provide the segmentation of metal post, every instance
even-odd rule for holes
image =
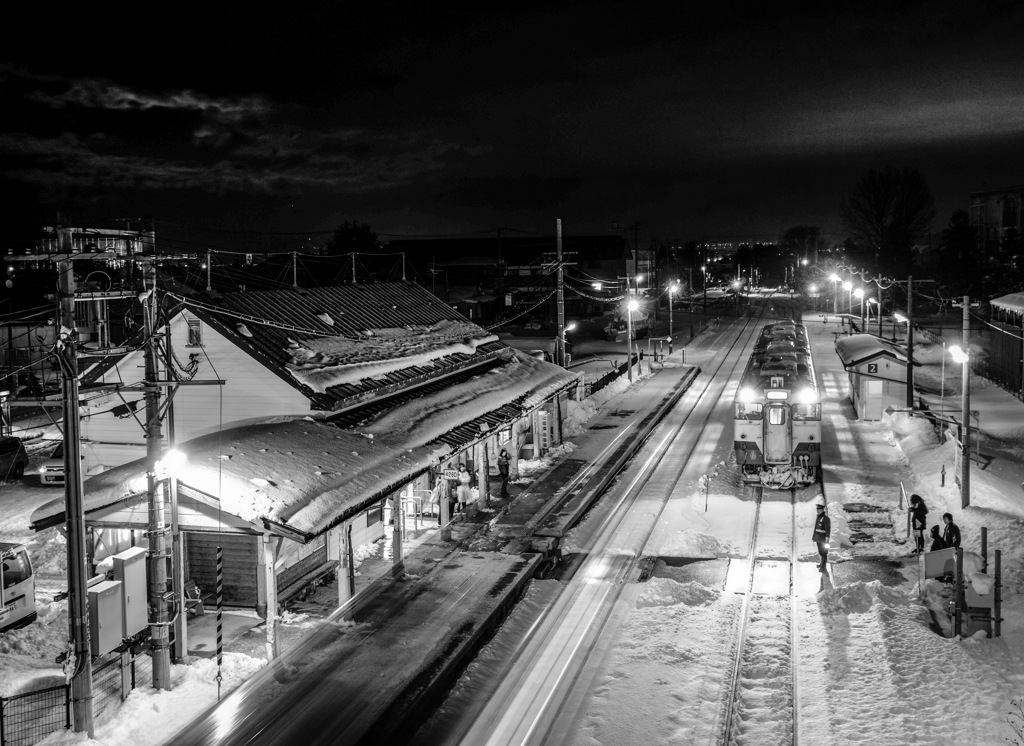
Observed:
[[[145,355],[145,387],[147,455],[148,525],[149,549],[149,600],[153,686],[159,690],[170,690],[169,620],[167,602],[168,561],[170,557],[167,544],[168,527],[165,521],[164,480],[158,479],[156,465],[161,455],[162,437],[158,379],[159,364],[156,331],[158,305],[156,287],[156,263],[151,260],[145,266],[145,288],[148,294],[144,306],[144,313],[146,348]]]
[[[631,319],[632,312],[630,306],[631,301],[629,298],[628,277],[627,280],[627,364],[628,382],[633,383],[633,370],[632,372],[633,358],[632,347],[633,337]]]
[[[216,639],[217,673],[216,678],[218,690],[218,701],[220,700],[221,692],[222,675],[221,673],[223,649],[222,638],[223,580],[223,550],[219,545],[216,549]]]
[[[994,582],[993,629],[993,636],[997,638],[1001,636],[1001,550],[994,550]]]
[[[956,556],[955,582],[954,597],[955,608],[954,621],[954,636],[959,637],[962,632],[962,616],[965,610],[963,586],[964,585],[963,566],[963,548],[956,548],[955,552]]]
[[[69,257],[58,262],[61,320],[61,336],[60,359],[62,372],[65,469],[65,506],[68,570],[68,608],[70,644],[73,661],[71,689],[73,728],[75,732],[87,732],[91,740],[94,735],[93,710],[93,691],[86,560],[87,543],[84,516],[84,493],[80,455],[80,420],[78,408],[78,371],[76,355],[75,288],[73,265],[70,256],[73,249],[70,228],[61,227],[59,237],[61,253]]]
[[[961,502],[962,508],[970,507],[970,394],[969,390],[970,380],[969,340],[970,330],[970,307],[969,296],[964,295],[963,300],[963,318],[962,341],[964,353],[967,357],[962,364],[962,431],[961,450],[962,454],[961,467]]]
[[[673,350],[673,300],[674,286],[670,286],[669,289],[669,350],[668,354],[671,355]]]

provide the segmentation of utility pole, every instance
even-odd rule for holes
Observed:
[[[157,322],[158,300],[156,288],[156,275],[155,256],[151,255],[145,265],[144,300],[145,345],[145,390],[146,412],[148,512],[149,526],[149,607],[153,685],[157,690],[171,690],[170,669],[168,597],[168,527],[165,522],[165,480],[158,478],[157,467],[162,448],[158,349],[155,337]]]
[[[297,276],[297,251],[292,252],[292,259],[293,281],[293,287],[296,288],[298,287]]]
[[[206,280],[206,291],[212,291],[212,257],[209,249],[206,256],[206,268],[207,270],[206,275],[207,275]]]
[[[561,219],[556,219],[556,251],[557,273],[557,328],[556,351],[556,364],[565,368],[565,329],[563,272],[562,233]]]
[[[908,276],[907,283],[907,356],[908,360],[907,364],[906,405],[908,409],[913,410],[914,402],[914,383],[913,360],[913,285],[912,276]]]
[[[964,295],[963,300],[963,316],[962,337],[963,353],[966,357],[962,364],[962,406],[961,419],[962,423],[961,440],[961,507],[965,509],[970,506],[970,395],[969,387],[970,381],[969,337],[970,333],[970,303],[969,296]]]
[[[80,453],[80,420],[78,408],[79,386],[76,354],[75,281],[71,254],[73,250],[70,228],[63,225],[59,230],[60,252],[66,258],[59,260],[60,326],[61,343],[59,353],[62,373],[65,485],[65,505],[68,570],[68,614],[72,659],[67,662],[72,667],[71,690],[73,727],[75,732],[87,732],[91,740],[94,736],[92,667],[88,602],[88,578],[86,564],[86,542],[84,512],[84,492]]]

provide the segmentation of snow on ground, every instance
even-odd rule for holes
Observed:
[[[924,495],[935,524],[947,510],[961,527],[966,549],[978,552],[982,525],[989,530],[989,551],[1001,549],[1004,581],[1003,637],[998,640],[945,638],[932,630],[934,610],[940,618],[949,596],[946,587],[932,580],[919,590],[915,571],[906,569],[904,582],[892,588],[874,580],[834,587],[825,581],[820,592],[801,598],[797,611],[800,646],[802,743],[998,744],[1015,736],[1006,716],[1024,693],[1024,493],[1020,487],[1024,474],[1024,404],[975,376],[971,384],[971,408],[981,411],[982,454],[993,458],[988,468],[972,468],[972,507],[961,511],[951,466],[953,443],[942,443],[924,421],[898,414],[877,423],[854,423],[880,429],[898,453],[897,464],[907,475],[907,490]],[[730,628],[739,597],[696,584],[654,579],[630,590],[636,606],[623,625],[623,645],[614,651],[610,663],[620,681],[607,681],[601,692],[607,710],[592,717],[576,737],[579,744],[633,743],[648,723],[664,724],[650,743],[702,743],[713,736],[719,704],[715,696],[728,676]],[[173,668],[173,691],[136,690],[113,718],[97,726],[95,742],[109,746],[172,743],[174,731],[217,701],[215,662],[204,659]],[[51,662],[66,637],[66,604],[40,593],[41,622],[0,638],[0,691],[8,693],[28,687],[30,675],[59,675]],[[6,484],[0,491],[5,506],[0,536],[32,541],[32,553],[45,573],[63,571],[59,536],[31,537],[24,518],[40,500],[38,489]],[[709,529],[680,531],[666,553],[696,557],[734,556],[744,542],[737,528],[722,520]],[[224,658],[222,690],[225,694],[265,662],[257,654],[229,653]],[[579,433],[598,401],[611,399],[629,386],[621,379],[583,404],[570,406],[569,434]],[[925,363],[917,376],[922,385],[940,390],[941,346],[919,345],[914,352]],[[861,491],[859,499],[892,507],[896,520],[905,519],[890,490]],[[568,442],[559,453],[519,464],[522,480],[574,449]],[[51,735],[44,744],[93,743],[82,734],[64,732]],[[959,379],[946,364],[945,399],[959,401]],[[873,546],[873,555],[906,556],[907,546]],[[728,464],[717,464],[710,489],[727,477]],[[701,483],[690,498],[702,508],[707,484]],[[663,695],[653,696],[639,681],[657,682]],[[829,508],[840,532],[843,518],[836,505]],[[855,556],[848,546],[838,557],[841,561]],[[941,465],[946,464],[946,485],[941,485]]]
[[[830,499],[834,544],[843,544],[831,559],[842,562],[869,556],[900,561],[903,580],[892,587],[872,578],[834,586],[831,577],[796,570],[804,588],[796,606],[801,742],[819,744],[1024,744],[1023,719],[1007,716],[1024,696],[1024,493],[1020,484],[1024,473],[1024,404],[983,379],[971,378],[971,409],[980,411],[982,457],[992,458],[988,466],[971,465],[972,507],[963,510],[953,472],[955,443],[941,440],[928,420],[898,413],[878,423],[849,422],[858,441],[844,452],[847,478],[841,486],[846,498],[888,508],[894,521],[894,541],[853,545],[840,501]],[[591,693],[573,743],[578,746],[618,743],[711,743],[717,737],[721,698],[727,686],[740,595],[657,577],[623,594],[632,606]],[[1002,552],[1003,589],[1002,638],[952,638],[949,586],[931,579],[919,588],[917,563],[907,555],[913,544],[904,544],[906,513],[891,485],[903,478],[908,494],[921,493],[929,508],[929,524],[942,524],[941,514],[949,511],[962,530],[968,571],[980,570],[980,532],[987,527],[989,563],[996,548]],[[751,528],[733,491],[721,488],[730,471],[718,462],[689,495],[672,496],[679,530],[651,553],[698,558],[743,556]],[[872,437],[888,443],[890,473],[876,484],[866,479],[855,449]],[[926,365],[917,373],[920,384],[941,394],[942,346],[924,345],[914,353]],[[759,680],[746,679],[747,697],[769,708],[775,695],[771,675]],[[945,404],[960,407],[959,365],[953,382],[946,364]],[[718,511],[704,513],[707,490]],[[809,518],[802,515],[806,536],[811,536]],[[813,550],[800,559],[815,559]]]

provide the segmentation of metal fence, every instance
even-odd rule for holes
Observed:
[[[5,746],[29,746],[47,737],[51,732],[70,728],[70,686],[65,683],[44,689],[4,697],[0,697],[0,745]]]
[[[61,684],[43,689],[0,698],[0,746],[29,746],[42,740],[55,731],[71,728],[70,684]],[[117,655],[96,665],[93,671],[93,722],[98,723],[113,715],[134,688],[152,685],[152,659],[142,651],[142,646],[136,646],[129,654]]]

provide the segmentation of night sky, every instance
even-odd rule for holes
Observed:
[[[608,234],[617,224],[641,241],[773,240],[791,224],[819,224],[827,239],[840,239],[839,200],[866,168],[918,167],[936,195],[937,233],[974,190],[1024,183],[1024,14],[1019,3],[706,4],[621,2],[586,3],[333,3],[235,7],[229,12],[202,5],[122,6],[118,15],[88,3],[73,11],[29,8],[4,24],[0,69],[0,148],[8,228],[32,218],[51,225],[64,209],[76,225],[152,215],[160,237],[180,247],[290,250],[322,241],[345,219],[367,223],[384,238],[450,235],[550,235],[559,217],[567,234]]]

